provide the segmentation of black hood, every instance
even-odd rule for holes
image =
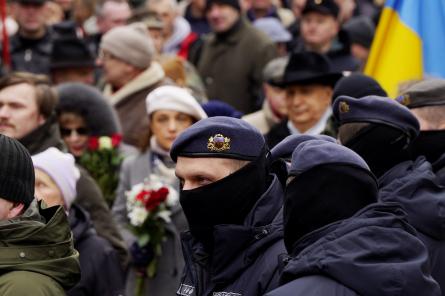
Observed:
[[[282,274],[281,280],[283,284],[302,277],[312,275],[323,275],[329,277],[362,295],[373,296],[400,296],[437,295],[441,290],[428,272],[429,268],[427,251],[423,244],[416,236],[416,230],[406,222],[406,213],[396,204],[373,204],[356,213],[352,218],[331,224],[307,235],[300,240],[293,251],[297,255],[289,261]]]

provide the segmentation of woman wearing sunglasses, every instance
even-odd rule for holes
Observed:
[[[105,97],[96,88],[80,83],[65,83],[57,87],[59,98],[59,103],[57,109],[57,114],[62,138],[71,154],[78,160],[88,148],[89,140],[91,136],[99,137],[104,136],[111,136],[119,132],[120,126],[117,117],[112,108],[106,101]]]

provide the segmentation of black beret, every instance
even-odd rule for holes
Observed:
[[[340,165],[338,164],[349,165],[353,167],[358,167],[370,172],[369,168],[365,161],[355,152],[348,148],[332,142],[321,140],[309,140],[299,145],[293,152],[291,165],[289,171],[289,176],[296,176],[315,167],[322,165],[331,164]]]
[[[411,86],[400,96],[396,100],[400,103],[406,106],[411,109],[414,108],[418,108],[428,106],[432,106],[445,105],[445,79],[429,79],[416,83]]]
[[[291,54],[289,61],[284,72],[283,80],[275,85],[283,87],[291,85],[299,85],[318,84],[334,86],[337,81],[342,77],[342,73],[333,72],[330,60],[324,55],[314,52],[299,52]]]
[[[260,131],[246,122],[240,119],[229,117],[217,116],[198,121],[179,135],[173,144],[170,153],[172,159],[176,162],[178,156],[195,157],[203,157],[226,158],[245,160],[253,160],[262,154],[265,144],[265,140]]]
[[[388,125],[404,132],[412,139],[418,135],[419,131],[419,122],[409,110],[394,100],[386,97],[372,96],[368,96],[358,99],[345,96],[339,96],[334,103],[333,108],[334,118],[341,124],[358,122],[365,123],[372,123]]]
[[[316,12],[327,15],[331,15],[337,18],[339,13],[339,8],[337,4],[336,4],[334,0],[307,0],[302,12],[303,15],[310,12]]]
[[[292,135],[288,136],[275,146],[271,151],[271,160],[273,161],[279,158],[290,159],[294,150],[302,143],[311,140],[322,140],[331,142],[336,144],[336,139],[329,136],[323,135],[310,135],[300,134],[298,135]]]

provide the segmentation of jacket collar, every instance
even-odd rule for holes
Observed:
[[[165,77],[164,71],[161,65],[154,61],[149,65],[151,66],[131,81],[116,92],[114,94],[112,91],[112,87],[110,84],[106,84],[103,92],[106,97],[109,98],[109,102],[114,106],[118,105],[118,104],[131,95],[144,89],[150,87],[159,82]]]
[[[55,114],[53,114],[48,118],[44,124],[40,126],[24,137],[19,140],[27,149],[31,155],[33,155],[42,152],[51,147],[54,147],[60,150],[66,150],[60,135],[59,126]]]

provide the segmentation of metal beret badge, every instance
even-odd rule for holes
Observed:
[[[221,134],[216,134],[216,135],[209,137],[207,147],[210,151],[215,152],[221,152],[223,151],[230,150],[230,138],[226,137]]]

